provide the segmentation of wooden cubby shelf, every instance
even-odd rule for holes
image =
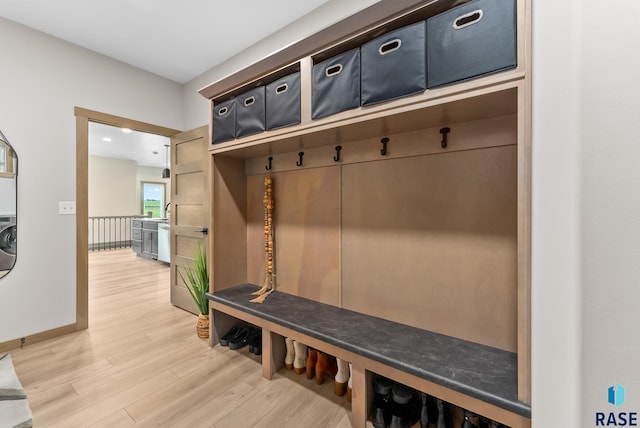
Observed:
[[[360,107],[316,120],[311,120],[312,64],[354,47],[387,30],[422,20],[462,3],[457,0],[402,0],[382,2],[200,90],[213,106],[293,70],[301,72],[301,123],[209,146],[211,210],[209,244],[211,267],[211,346],[236,323],[247,322],[263,329],[262,375],[269,380],[284,363],[284,337],[289,337],[352,363],[353,398],[351,407],[353,427],[365,427],[372,394],[370,382],[373,372],[512,427],[530,427],[532,411],[530,405],[530,237],[531,233],[530,0],[517,0],[517,67],[371,106]],[[249,303],[251,291],[265,279],[263,192],[265,173],[273,179],[276,292],[260,304]],[[450,128],[447,144],[443,146],[441,129]],[[381,140],[388,141],[386,153],[381,153]],[[340,159],[334,158],[340,145]]]
[[[269,304],[258,305],[250,303],[251,294],[260,287],[250,284],[242,284],[207,296],[212,303],[213,309],[247,321],[262,328],[269,343],[264,345],[264,358],[274,359],[265,366],[271,367],[271,374],[284,366],[282,336],[295,338],[316,347],[367,371],[377,372],[383,367],[383,372],[392,371],[403,374],[394,376],[399,381],[416,389],[427,392],[434,390],[442,394],[439,390],[445,388],[448,392],[444,394],[448,402],[464,406],[469,410],[512,426],[521,426],[530,416],[530,407],[517,400],[517,357],[513,353],[458,339],[290,295],[276,292],[269,297]],[[356,420],[366,419],[364,415],[353,415]],[[474,406],[470,406],[469,397],[473,398]],[[217,331],[221,336],[226,331]]]

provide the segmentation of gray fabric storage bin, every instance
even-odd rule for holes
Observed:
[[[212,144],[216,144],[234,139],[236,136],[236,117],[235,100],[232,99],[214,106],[212,123],[213,129]]]
[[[271,83],[266,86],[266,129],[270,130],[300,123],[301,119],[300,77],[300,73],[296,72]]]
[[[516,52],[516,9],[515,0],[473,0],[427,20],[427,44],[428,84],[429,88],[515,67],[517,63]]]
[[[236,138],[238,138],[254,134],[264,131],[266,127],[265,119],[265,88],[262,86],[246,92],[236,98]]]
[[[372,104],[422,92],[426,89],[426,39],[425,21],[421,22],[390,32],[361,46],[361,105]]]
[[[343,111],[355,108],[360,106],[360,49],[356,48],[321,62],[313,66],[312,77],[312,118],[315,119],[327,116]]]

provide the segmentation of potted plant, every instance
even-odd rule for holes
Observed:
[[[197,333],[200,338],[209,338],[209,304],[205,294],[209,291],[209,276],[206,251],[205,245],[199,244],[195,252],[193,267],[188,267],[185,269],[186,275],[186,280],[180,271],[181,278],[198,309],[200,313],[197,323]]]

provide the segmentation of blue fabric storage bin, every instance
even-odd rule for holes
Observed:
[[[356,48],[321,62],[313,66],[312,77],[312,118],[317,119],[360,106],[360,49]]]
[[[266,129],[265,102],[265,88],[262,86],[246,92],[236,98],[236,139],[261,132]]]
[[[428,84],[429,88],[463,80],[490,73],[512,68],[517,65],[516,26],[516,7],[515,0],[474,0],[428,19],[427,24],[427,48]]]
[[[421,22],[390,32],[361,46],[361,105],[368,105],[422,92],[426,89],[426,36],[425,21]]]
[[[301,100],[300,73],[296,72],[266,85],[266,126],[267,130],[275,129],[300,123],[301,119]]]
[[[234,139],[236,136],[236,111],[235,100],[231,99],[214,106],[212,123],[213,129],[212,144],[216,144]]]

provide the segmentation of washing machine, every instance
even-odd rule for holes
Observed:
[[[14,216],[0,216],[0,271],[10,270],[15,263],[16,255],[17,238],[16,217]]]

